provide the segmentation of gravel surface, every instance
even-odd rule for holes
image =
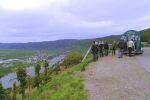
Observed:
[[[119,59],[116,57],[109,56],[107,57],[101,58],[96,62],[91,63],[87,68],[84,74],[85,76],[85,87],[88,92],[89,96],[89,100],[150,100],[150,72],[149,72],[144,68],[142,64],[146,62],[140,62],[140,56],[139,58],[135,57],[129,57],[125,56],[121,59]]]
[[[141,67],[142,65],[146,70],[150,72],[150,48],[144,48],[143,51],[144,49],[144,53],[143,54],[136,57],[136,59],[141,63]]]

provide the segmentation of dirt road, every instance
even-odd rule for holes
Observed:
[[[145,62],[140,62],[141,59],[136,57],[132,57],[130,58],[126,56],[123,57],[123,59],[119,59],[116,57],[109,56],[107,57],[106,57],[99,59],[99,61],[90,64],[87,68],[85,72],[85,87],[88,92],[89,96],[89,100],[150,100],[150,72],[149,72],[143,67],[143,63]]]
[[[141,63],[142,67],[143,67],[148,71],[150,72],[150,48],[144,48],[143,51],[144,49],[144,53],[143,54],[136,57],[137,60]]]

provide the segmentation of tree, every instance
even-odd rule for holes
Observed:
[[[17,83],[13,83],[12,92],[12,100],[16,100],[17,89],[16,84]]]
[[[18,67],[17,70],[16,75],[17,73],[17,78],[20,83],[20,92],[22,96],[22,100],[24,100],[25,94],[26,78],[27,77],[26,70],[24,68],[20,67]]]
[[[45,71],[43,72],[47,75],[48,66],[49,66],[48,62],[45,60],[43,66],[44,64]]]
[[[33,82],[32,80],[32,77],[28,75],[27,78],[27,84],[26,84],[29,91],[30,94],[31,87]]]
[[[37,63],[36,62],[34,66],[35,74],[34,83],[34,87],[39,87],[40,81],[40,74],[41,64],[42,63],[38,62]]]
[[[44,78],[46,84],[47,81],[47,73],[49,64],[46,59],[43,64],[45,69],[44,72]]]
[[[0,100],[5,100],[6,98],[5,90],[3,88],[2,83],[0,83]]]
[[[38,76],[40,75],[40,71],[41,67],[40,62],[37,62],[34,66],[35,71],[35,75]]]

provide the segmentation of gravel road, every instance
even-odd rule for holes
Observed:
[[[144,53],[143,54],[136,57],[136,58],[146,70],[150,72],[150,48],[144,48],[143,51],[144,49]]]
[[[148,60],[150,57],[150,49],[145,48],[145,54],[141,55],[142,56],[130,57],[125,56],[121,59],[116,58],[118,57],[114,57],[110,56],[99,59],[98,61],[90,64],[87,68],[84,74],[85,78],[85,87],[87,91],[89,96],[89,100],[150,100],[150,72],[148,72],[149,65],[148,67],[146,67],[149,61]]]

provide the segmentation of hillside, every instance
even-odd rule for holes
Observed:
[[[59,51],[64,52],[74,50],[80,51],[79,50],[83,51],[88,48],[92,41],[95,40],[107,41],[111,43],[112,41],[116,41],[119,40],[119,39],[121,35],[110,35],[112,36],[108,36],[94,39],[84,39],[80,40],[74,39],[69,39],[61,40],[51,41],[37,42],[21,43],[0,43],[0,49],[8,49],[25,50],[46,50],[51,52],[52,51]],[[142,41],[147,42],[150,40],[150,29],[146,29],[139,32],[141,32]]]
[[[146,42],[150,42],[150,28],[145,30],[140,31],[142,35],[141,34],[142,41]]]
[[[101,37],[103,38],[89,39],[78,40],[72,39],[60,40],[54,41],[38,42],[22,43],[0,43],[0,49],[10,49],[25,50],[44,50],[55,51],[59,51],[64,52],[72,50],[78,50],[76,51],[83,49],[81,50],[87,49],[93,40],[101,40],[111,42],[115,40],[118,40],[120,37],[120,35],[111,35],[113,36]]]

